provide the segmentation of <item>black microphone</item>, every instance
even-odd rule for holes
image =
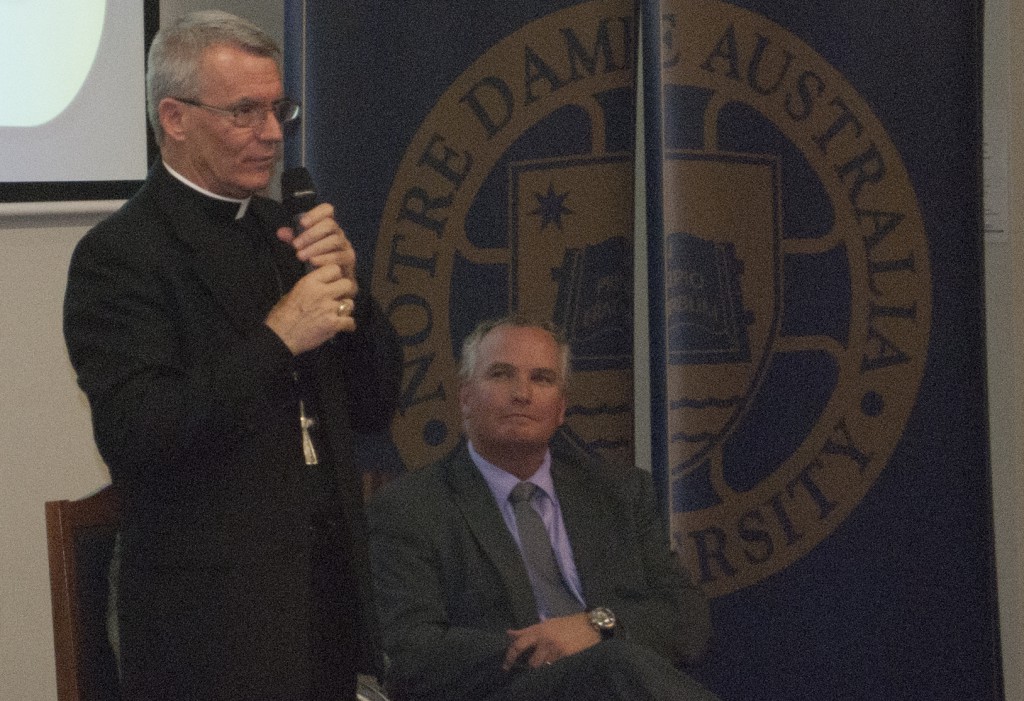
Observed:
[[[301,227],[298,220],[301,215],[316,206],[317,200],[316,192],[311,175],[305,167],[297,166],[282,171],[281,180],[282,204],[291,220],[291,225],[296,235],[300,233]],[[314,268],[307,261],[304,265],[305,272],[311,272]]]
[[[309,172],[305,167],[299,166],[284,170],[281,177],[282,204],[293,221],[293,226],[298,229],[297,220],[300,215],[316,206],[317,202],[316,190]]]

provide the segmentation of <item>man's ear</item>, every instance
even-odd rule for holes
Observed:
[[[161,126],[167,138],[177,141],[183,141],[186,135],[185,120],[185,105],[172,98],[167,97],[162,99],[158,105],[157,111]]]

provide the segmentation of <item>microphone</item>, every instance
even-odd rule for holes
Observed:
[[[282,204],[291,220],[291,225],[296,234],[300,233],[299,217],[304,213],[312,209],[317,203],[316,191],[310,173],[305,167],[297,166],[282,171],[281,180]],[[313,268],[311,264],[306,262],[303,267],[306,273],[312,272]]]
[[[299,166],[283,170],[281,178],[282,205],[292,220],[292,226],[297,234],[300,229],[298,219],[302,214],[314,208],[317,203],[316,190],[311,175],[305,167]],[[315,270],[311,262],[304,262],[304,269],[307,274]],[[352,313],[355,305],[354,300],[347,299],[351,304],[348,313]],[[343,276],[349,274],[346,270],[342,270]],[[327,343],[334,343],[333,336]]]
[[[309,172],[305,167],[299,166],[283,170],[281,177],[282,204],[293,221],[293,226],[297,229],[297,219],[300,215],[314,207],[317,203],[316,190]]]

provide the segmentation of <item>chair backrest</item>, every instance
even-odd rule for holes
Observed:
[[[109,587],[108,571],[119,521],[119,499],[115,489],[109,485],[96,493],[78,500],[48,501],[45,505],[51,591],[58,701],[105,701],[118,699],[116,663],[107,637],[106,618]]]
[[[78,500],[49,501],[45,505],[53,619],[58,701],[115,701],[119,698],[116,665],[106,629],[109,587],[108,573],[120,517],[120,502],[116,489],[109,485],[93,494]],[[361,701],[389,701],[373,677],[360,677],[357,698]]]

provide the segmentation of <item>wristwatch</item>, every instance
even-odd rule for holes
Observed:
[[[614,634],[616,629],[616,619],[614,613],[609,609],[605,607],[595,607],[588,610],[589,623],[600,635],[603,640],[611,638]]]

